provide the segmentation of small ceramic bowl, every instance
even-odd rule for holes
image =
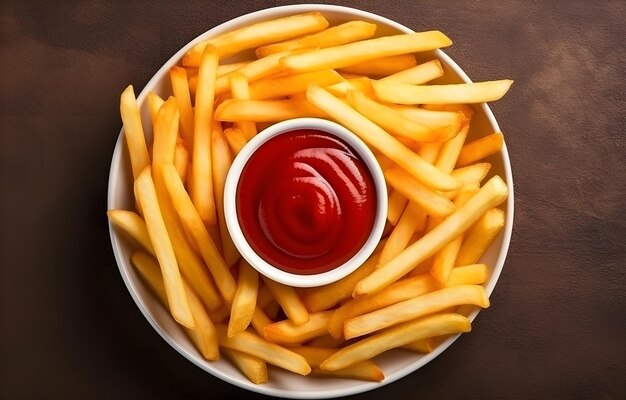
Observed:
[[[328,284],[338,280],[353,272],[357,268],[372,254],[380,240],[385,226],[387,210],[387,191],[383,173],[376,159],[366,144],[346,128],[332,121],[316,118],[299,118],[281,122],[271,126],[260,133],[247,143],[234,160],[228,174],[225,186],[224,197],[224,209],[227,226],[234,243],[242,256],[260,273],[273,280],[290,286],[301,287],[313,287]],[[247,240],[240,226],[236,203],[237,190],[240,176],[246,164],[255,151],[270,139],[285,133],[303,129],[310,129],[324,132],[340,139],[351,147],[360,157],[368,169],[374,181],[376,197],[376,208],[373,227],[366,242],[354,256],[344,263],[329,271],[316,274],[300,274],[290,273],[273,266],[256,253]]]

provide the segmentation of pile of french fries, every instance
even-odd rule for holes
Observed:
[[[268,382],[267,363],[295,373],[379,381],[385,376],[372,358],[392,348],[428,353],[448,336],[471,330],[467,315],[474,308],[490,305],[483,284],[488,278],[488,267],[479,261],[505,223],[504,212],[497,207],[507,199],[507,185],[497,175],[482,184],[492,165],[483,159],[500,151],[504,139],[499,131],[471,142],[466,141],[474,110],[469,104],[496,100],[506,93],[512,82],[508,80],[466,84],[427,85],[444,74],[438,59],[418,64],[415,54],[451,45],[450,39],[438,31],[375,37],[377,25],[363,21],[353,21],[332,27],[320,13],[307,13],[259,23],[214,37],[195,45],[170,72],[172,95],[166,100],[151,92],[148,97],[154,140],[148,145],[132,85],[121,94],[121,115],[134,178],[135,210],[109,210],[108,216],[115,227],[137,242],[130,262],[208,361],[226,355],[252,383]],[[225,226],[223,196],[225,179],[233,158],[250,139],[272,123],[298,117],[322,117],[341,123],[364,141],[377,156],[389,187],[388,228],[376,251],[360,268],[340,281],[321,287],[304,289],[285,286],[258,274],[238,253]],[[254,48],[257,58],[229,63],[230,57]]]

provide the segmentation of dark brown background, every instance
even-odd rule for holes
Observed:
[[[476,320],[473,331],[423,369],[393,384],[357,398],[505,398],[602,399],[625,398],[626,275],[624,271],[626,232],[625,70],[626,6],[623,1],[470,2],[370,1],[334,1],[381,14],[417,30],[441,29],[456,42],[447,51],[475,81],[512,77],[516,82],[507,97],[491,106],[505,134],[514,169],[516,198],[515,228],[506,267],[492,297],[492,307]],[[242,14],[286,2],[283,1],[166,1],[1,2],[0,39],[0,312],[0,397],[4,399],[60,398],[64,399],[205,398],[257,398],[261,396],[233,387],[201,371],[171,349],[145,321],[126,290],[113,259],[105,217],[108,168],[119,129],[118,97],[129,82],[139,90],[174,52],[203,31]]]

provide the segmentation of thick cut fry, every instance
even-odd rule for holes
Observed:
[[[219,283],[218,288],[229,306],[232,304],[236,289],[236,285],[234,279],[204,225],[185,190],[183,185],[174,167],[167,165],[163,167],[163,173],[166,187],[168,192],[184,226],[195,242],[215,281]]]
[[[194,121],[194,138],[192,162],[192,179],[190,183],[190,191],[193,203],[205,226],[217,224],[216,208],[214,199],[212,173],[211,148],[211,132],[213,124],[214,86],[218,61],[218,55],[215,47],[208,45],[203,53],[198,75],[198,87],[195,100]]]
[[[125,232],[131,237],[139,243],[142,247],[153,255],[154,255],[154,251],[144,220],[136,213],[132,211],[120,210],[110,210],[106,212],[108,217],[113,224],[115,226]]]
[[[307,97],[309,101],[333,118],[345,126],[370,145],[398,164],[417,179],[426,185],[435,189],[444,191],[453,190],[459,187],[458,182],[450,176],[442,173],[430,164],[426,162],[388,133],[321,87],[313,85],[307,90]]]
[[[264,337],[270,342],[282,344],[299,344],[328,333],[326,326],[327,321],[332,311],[324,311],[310,314],[309,322],[297,326],[292,320],[285,320],[268,325],[264,329]]]
[[[267,365],[263,360],[245,353],[236,350],[225,348],[220,349],[228,359],[254,384],[260,384],[267,383],[268,379]]]
[[[124,134],[129,152],[134,179],[136,179],[146,166],[150,165],[150,158],[148,152],[140,114],[136,101],[133,86],[129,85],[122,94],[120,100],[120,112],[124,127]]]
[[[404,250],[409,243],[413,235],[416,231],[420,231],[424,229],[427,215],[423,209],[416,202],[409,202],[409,203],[389,237],[386,244],[383,249],[380,258],[378,262],[378,266],[384,265]]]
[[[349,104],[366,117],[393,135],[405,137],[417,142],[438,142],[445,141],[456,135],[457,131],[455,126],[451,125],[447,127],[435,128],[434,129],[412,119],[406,117],[401,113],[391,108],[377,102],[371,99],[362,93],[354,91],[348,91],[347,96]]]
[[[308,322],[310,317],[306,308],[300,299],[294,288],[274,281],[268,278],[263,276],[263,280],[266,286],[268,287],[274,298],[280,305],[287,317],[296,325],[302,325]]]
[[[408,203],[408,199],[400,192],[392,188],[391,187],[389,191],[388,208],[387,219],[389,223],[395,226],[399,220],[405,208]]]
[[[312,375],[319,376],[328,376],[342,378],[367,380],[370,381],[382,381],[384,378],[384,373],[375,363],[369,360],[364,360],[351,366],[334,371],[321,370],[317,367],[338,350],[331,348],[325,348],[306,346],[296,346],[289,349],[303,356],[312,368]]]
[[[218,106],[215,112],[215,119],[222,121],[238,122],[243,121],[272,122],[277,122],[289,119],[308,117],[322,117],[326,115],[306,100],[244,100],[228,99]]]
[[[399,104],[437,104],[460,103],[479,103],[498,100],[508,91],[513,81],[511,80],[488,81],[487,82],[439,85],[411,85],[389,81],[381,81],[371,82],[377,97],[382,101]]]
[[[436,227],[422,238],[410,246],[398,256],[385,265],[375,271],[357,284],[353,296],[357,297],[375,293],[381,290],[407,273],[418,264],[425,260],[455,238],[464,232],[472,225],[488,210],[502,203],[508,197],[508,188],[502,179],[498,176],[494,176],[481,188],[479,192]]]
[[[216,328],[218,335],[218,339],[220,346],[240,351],[251,355],[261,359],[268,363],[301,375],[306,375],[311,372],[311,368],[303,357],[279,345],[267,341],[250,332],[246,331],[235,334],[232,338],[227,336],[227,327],[221,324],[217,324]]]
[[[459,155],[457,162],[457,167],[463,167],[474,163],[500,151],[503,143],[503,135],[499,132],[489,135],[478,139],[464,145]]]
[[[271,77],[256,81],[250,84],[250,99],[259,100],[277,98],[304,91],[312,84],[323,86],[327,86],[335,84],[344,80],[336,71],[329,69],[323,70],[283,76],[275,77]]]
[[[247,78],[244,74],[235,71],[229,75],[231,84],[231,92],[233,99],[246,100],[250,100],[250,92]],[[257,131],[255,122],[251,121],[240,121],[233,124],[242,131],[247,140],[249,140],[256,135]]]
[[[153,127],[156,125],[156,120],[160,109],[165,102],[162,98],[152,91],[148,93],[148,100],[150,112],[151,120]]]
[[[300,72],[327,69],[341,68],[379,58],[431,50],[452,45],[451,40],[439,31],[431,31],[417,33],[389,36],[366,40],[312,51],[302,54],[285,57],[281,62],[287,69]]]
[[[452,307],[469,304],[485,308],[489,306],[489,300],[483,287],[476,285],[463,285],[459,286],[449,287],[432,292],[365,314],[350,319],[344,322],[344,338],[349,339],[360,336],[427,315],[445,310]]]
[[[215,45],[220,57],[225,57],[236,53],[240,51],[291,39],[300,36],[318,32],[326,28],[329,23],[318,11],[275,19],[254,24],[220,35],[197,44],[184,55],[182,62],[184,66],[195,66],[199,65],[202,53],[207,44]]]
[[[480,184],[484,178],[485,178],[491,167],[491,163],[478,163],[466,167],[458,168],[452,171],[451,175],[465,186],[471,184]]]
[[[137,188],[138,200],[144,213],[147,230],[160,266],[167,295],[168,302],[174,319],[184,326],[193,329],[194,322],[174,252],[159,206],[150,168],[146,167],[138,177],[135,183]]]
[[[465,265],[475,263],[481,258],[505,224],[505,216],[502,210],[495,208],[486,212],[470,230],[466,233],[456,261],[456,265]]]
[[[363,21],[349,21],[349,22],[329,28],[317,33],[277,43],[262,46],[256,49],[256,55],[260,58],[272,54],[289,50],[316,48],[325,48],[335,46],[367,39],[373,36],[376,30],[376,24],[370,23]]]
[[[183,183],[187,182],[187,177],[188,169],[190,165],[190,155],[188,150],[183,139],[179,137],[176,140],[174,159],[174,164]]]
[[[232,152],[236,156],[240,152],[242,148],[246,145],[247,141],[243,133],[237,128],[228,128],[224,130],[224,135],[229,146]]]
[[[429,316],[399,325],[359,341],[338,351],[321,364],[320,368],[326,370],[337,370],[364,360],[370,359],[390,349],[402,346],[423,339],[435,336],[465,332],[469,332],[471,328],[470,322],[466,317],[456,314],[439,314],[437,315]]]
[[[193,139],[194,119],[187,75],[186,69],[177,66],[170,68],[170,76],[174,97],[176,98],[180,114],[180,129],[181,135],[186,145],[193,151]]]
[[[406,171],[397,167],[384,170],[385,178],[388,184],[412,201],[414,201],[431,215],[438,216],[445,216],[454,212],[456,208],[452,202],[444,196],[437,192],[425,186]]]
[[[408,84],[422,84],[443,76],[443,70],[439,60],[435,59],[419,65],[400,71],[379,80],[382,81],[390,81]]]
[[[361,63],[348,66],[340,69],[340,72],[368,76],[386,76],[394,74],[416,66],[417,64],[414,54],[401,54],[399,55],[385,57],[367,61]]]
[[[252,320],[256,305],[259,281],[259,276],[257,271],[244,260],[239,263],[239,270],[237,288],[231,309],[231,314],[228,326],[228,336],[232,337],[235,333],[242,332],[246,329]]]
[[[152,167],[153,169],[162,164],[174,164],[176,141],[178,136],[179,120],[179,112],[176,98],[170,97],[159,110],[154,128],[154,140],[152,152]]]

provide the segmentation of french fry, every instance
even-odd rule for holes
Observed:
[[[281,62],[287,69],[300,72],[341,68],[379,58],[431,50],[452,45],[451,40],[439,31],[424,32],[389,36],[372,39],[316,50],[301,54],[285,57]]]
[[[452,171],[451,175],[465,186],[471,184],[480,184],[484,178],[485,178],[491,167],[491,163],[477,163],[469,166],[458,168]]]
[[[256,305],[255,309],[250,323],[259,336],[263,336],[265,327],[273,323],[273,322],[267,315],[260,306]]]
[[[174,164],[179,175],[184,184],[187,180],[187,175],[188,169],[190,165],[190,155],[184,141],[181,137],[177,137],[175,147],[174,160]]]
[[[443,76],[443,70],[439,60],[435,59],[395,73],[381,79],[379,81],[390,81],[408,84],[422,84]]]
[[[186,69],[176,66],[175,66],[170,69],[170,78],[173,92],[178,104],[180,116],[180,128],[181,136],[189,149],[193,152],[193,146],[194,118]]]
[[[203,222],[207,226],[217,224],[217,219],[213,188],[211,150],[211,135],[213,115],[214,93],[214,85],[218,60],[218,54],[214,46],[208,45],[204,51],[198,74],[198,87],[195,100],[193,145],[192,158],[192,178],[190,184],[191,197],[194,205]]]
[[[124,135],[130,155],[131,165],[133,173],[133,177],[137,179],[140,173],[144,170],[146,166],[150,165],[150,158],[148,152],[143,128],[141,118],[134,93],[133,86],[129,85],[122,94],[120,100],[120,112],[124,127]]]
[[[395,226],[399,220],[405,208],[408,203],[408,199],[400,192],[390,187],[389,191],[388,208],[387,219],[389,223]]]
[[[309,85],[314,84],[321,86],[326,86],[336,84],[344,79],[335,71],[328,68],[323,70],[315,71],[276,77],[271,77],[258,80],[250,84],[250,99],[259,100],[277,98],[300,92],[305,91]]]
[[[254,384],[262,384],[268,382],[268,378],[267,365],[263,360],[245,353],[236,350],[225,348],[220,349],[228,359]]]
[[[231,314],[228,326],[228,336],[232,337],[235,333],[242,332],[248,327],[255,311],[259,281],[259,276],[257,271],[244,260],[239,263],[239,271],[237,287],[231,309]]]
[[[213,44],[222,58],[240,51],[291,39],[296,37],[321,31],[328,26],[328,21],[318,12],[313,12],[285,17],[253,24],[215,37],[199,43],[190,49],[183,57],[182,62],[184,66],[196,66],[200,64],[201,56],[207,44]]]
[[[406,349],[420,353],[431,353],[435,346],[431,337],[426,339],[422,339],[402,346],[402,348]]]
[[[449,127],[454,130],[459,131],[466,117],[461,112],[429,110],[428,109],[412,106],[386,104],[390,107],[394,109],[406,117],[434,129],[438,128]]]
[[[113,224],[115,226],[125,232],[131,237],[139,243],[142,247],[153,255],[155,254],[144,220],[136,213],[132,211],[120,210],[111,210],[107,211],[108,218]]]
[[[327,321],[332,311],[324,311],[310,314],[309,321],[297,326],[293,321],[288,319],[268,325],[264,329],[264,337],[269,341],[275,343],[292,345],[302,343],[314,338],[328,333],[326,326]]]
[[[154,140],[152,152],[152,167],[153,169],[162,164],[174,164],[176,141],[178,135],[179,117],[179,111],[176,98],[170,97],[159,110],[154,128]]]
[[[135,183],[137,188],[138,200],[144,213],[147,230],[160,266],[169,305],[174,319],[182,325],[193,330],[195,325],[174,252],[159,206],[150,168],[146,167],[138,177]]]
[[[250,100],[250,92],[247,78],[244,74],[235,71],[229,75],[231,84],[231,91],[233,99],[244,100]],[[255,123],[252,119],[248,121],[239,121],[234,124],[234,126],[240,129],[248,141],[256,135],[257,131]]]
[[[470,322],[466,317],[456,314],[436,314],[398,325],[361,340],[338,351],[321,364],[320,368],[324,370],[337,370],[374,357],[390,349],[402,346],[423,339],[436,336],[465,332],[469,332],[471,328]]]
[[[156,125],[156,120],[160,109],[165,102],[162,98],[152,91],[148,93],[148,100],[151,120],[153,127]]]
[[[356,285],[353,296],[357,297],[375,293],[381,290],[404,275],[421,262],[425,260],[455,238],[464,232],[471,226],[488,210],[502,203],[508,197],[508,189],[501,177],[495,175],[473,197],[436,227],[406,249],[402,253],[385,265],[375,271]]]
[[[347,79],[341,82],[326,87],[327,90],[332,94],[338,97],[346,97],[349,91],[358,91],[366,96],[374,98],[374,93],[371,87],[371,79],[366,77],[360,77],[354,78]]]
[[[215,119],[222,121],[238,122],[243,121],[272,122],[277,122],[289,119],[307,117],[322,117],[326,115],[306,100],[244,100],[228,99],[218,106],[215,112]]]
[[[245,145],[247,142],[245,137],[243,133],[237,128],[228,128],[224,130],[224,135],[229,146],[235,157]]]
[[[505,224],[505,216],[502,210],[495,208],[487,211],[465,235],[463,242],[456,261],[456,265],[465,265],[475,263],[481,258]]]
[[[317,48],[325,48],[335,46],[367,39],[373,36],[376,30],[376,25],[363,21],[350,21],[345,23],[329,28],[317,33],[277,43],[262,46],[256,49],[256,55],[260,58],[265,57],[272,54],[289,50]]]
[[[458,182],[448,175],[442,173],[434,167],[423,160],[413,152],[378,126],[331,94],[319,86],[311,85],[307,91],[307,97],[309,101],[326,113],[332,118],[341,123],[370,145],[397,163],[418,180],[428,186],[438,190],[446,191],[458,188]]]
[[[293,287],[288,286],[274,281],[264,276],[263,275],[263,280],[266,286],[268,287],[274,298],[279,304],[289,319],[296,325],[302,325],[308,322],[310,317],[306,308],[300,299]]]
[[[374,81],[372,85],[377,97],[381,100],[386,102],[400,104],[437,104],[460,103],[479,103],[498,100],[508,91],[513,81],[511,80],[501,80],[497,81],[492,81],[476,83],[470,83],[439,85],[411,85],[389,81]]]
[[[463,167],[474,163],[500,151],[503,143],[503,136],[501,132],[497,132],[492,134],[475,140],[464,145],[459,155],[457,162],[457,167]]]
[[[301,375],[307,375],[311,372],[311,368],[303,357],[277,344],[271,343],[248,331],[238,333],[231,337],[227,336],[227,326],[217,323],[216,328],[218,336],[218,341],[221,346],[239,351],[256,357],[263,360],[268,363]]]
[[[469,130],[469,122],[467,119],[456,136],[447,142],[443,144],[439,152],[435,166],[441,171],[445,173],[451,173],[453,170]]]
[[[184,226],[192,237],[196,244],[215,281],[219,282],[218,289],[229,306],[232,304],[236,289],[236,283],[202,221],[191,200],[187,194],[181,181],[174,167],[170,165],[163,166],[163,173],[165,184],[168,192]]]
[[[216,74],[218,78],[229,73],[239,69],[250,63],[250,61],[242,61],[240,62],[236,62],[225,64],[220,64],[218,65]]]
[[[382,381],[384,378],[384,373],[375,363],[369,360],[365,360],[345,368],[339,370],[333,371],[322,370],[318,368],[320,364],[336,352],[336,349],[330,348],[324,348],[308,346],[296,346],[289,349],[304,357],[312,368],[311,374],[317,376],[327,376],[352,379],[358,379],[370,381]]]
[[[344,67],[340,69],[340,72],[368,76],[386,76],[394,74],[416,66],[417,64],[414,54],[401,54],[393,56],[383,57]]]
[[[446,283],[447,287],[467,284],[472,285],[477,285],[482,284],[487,281],[488,275],[488,267],[484,264],[471,264],[453,268],[449,278]]]
[[[427,216],[424,210],[415,202],[409,202],[398,222],[389,237],[381,253],[377,266],[384,265],[396,256],[406,248],[415,232],[423,230],[425,226]]]

